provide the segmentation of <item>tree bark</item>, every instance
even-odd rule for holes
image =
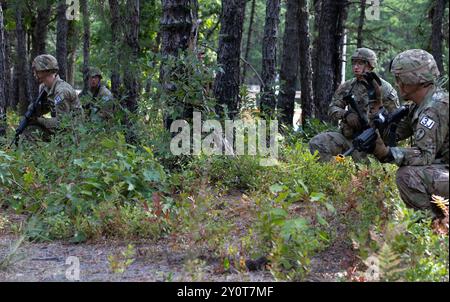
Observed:
[[[65,80],[67,79],[67,47],[68,25],[68,21],[66,17],[66,13],[67,5],[65,4],[65,0],[61,0],[58,4],[57,11],[57,23],[56,30],[57,28],[56,39],[56,58],[58,62],[59,68],[59,74],[62,79]]]
[[[6,107],[14,107],[13,104],[13,100],[14,98],[12,92],[12,80],[11,65],[12,67],[11,58],[11,37],[10,33],[6,30],[4,31],[5,47],[5,87],[6,97],[8,101],[6,105]],[[4,23],[6,23],[5,21],[4,19]]]
[[[0,137],[6,135],[6,114],[7,96],[5,84],[6,74],[5,62],[6,56],[5,52],[6,52],[5,46],[6,42],[4,33],[5,31],[4,26],[2,5],[0,3]]]
[[[222,67],[223,71],[217,75],[214,84],[214,93],[218,102],[217,111],[218,115],[223,115],[225,109],[229,113],[230,117],[236,116],[239,112],[240,100],[239,96],[240,74],[240,54],[243,26],[243,21],[245,9],[245,0],[222,0],[222,19],[221,28],[219,36],[218,59],[218,64]]]
[[[262,49],[262,75],[263,85],[261,103],[262,111],[269,117],[274,117],[275,113],[276,101],[275,91],[276,69],[277,47],[278,31],[280,19],[279,20],[280,8],[280,0],[267,0],[266,5],[266,17]]]
[[[315,105],[313,99],[312,79],[313,75],[312,71],[310,31],[309,26],[309,21],[308,0],[300,0],[299,17],[299,56],[300,74],[301,96],[302,124],[304,124],[307,119],[314,117],[315,109]]]
[[[367,0],[361,0],[360,7],[360,13],[358,25],[357,34],[357,48],[359,48],[363,47],[363,30],[365,17],[366,1]]]
[[[178,66],[170,66],[166,63],[169,62],[171,57],[177,58],[181,52],[190,48],[194,39],[193,34],[193,22],[191,9],[192,5],[191,0],[162,0],[163,14],[160,22],[161,30],[161,52],[163,59],[160,70],[160,82],[161,82],[166,94],[170,95],[178,89],[174,83],[177,77],[174,71]],[[193,108],[188,104],[186,104],[178,97],[174,95],[171,101],[167,106],[164,118],[164,127],[169,130],[171,124],[174,119],[178,119],[191,120]],[[176,59],[174,65],[183,64]]]
[[[90,52],[90,17],[87,0],[80,0],[80,7],[83,20],[83,71],[82,69],[83,75],[83,91],[88,91],[88,74],[89,70]]]
[[[283,53],[280,72],[281,88],[278,100],[278,108],[281,115],[280,120],[281,123],[287,126],[292,126],[295,106],[296,81],[297,81],[299,61],[299,23],[297,19],[299,15],[299,0],[288,0],[287,3],[285,30],[283,40]]]
[[[75,82],[75,62],[76,58],[77,44],[79,43],[78,38],[79,33],[74,20],[70,20],[68,23],[68,29],[67,52],[67,82],[72,86],[74,86]]]
[[[120,98],[119,89],[121,80],[120,75],[119,52],[121,44],[120,35],[121,37],[120,20],[120,5],[118,0],[109,0],[110,12],[111,16],[112,46],[112,61],[111,86],[111,91],[115,98]]]
[[[16,27],[17,49],[17,56],[15,72],[16,77],[17,81],[17,94],[19,106],[19,114],[23,114],[25,113],[29,103],[32,101],[30,88],[31,88],[30,81],[31,77],[28,66],[28,59],[26,37],[26,32],[23,24],[24,19],[22,3],[17,3],[16,8]]]
[[[449,2],[445,0],[435,0],[433,5],[432,20],[432,29],[431,42],[432,54],[436,61],[439,71],[444,75],[443,52],[443,21],[446,4]]]
[[[251,46],[251,40],[253,31],[253,27],[255,14],[256,0],[252,0],[249,23],[248,27],[247,36],[246,46],[244,54],[244,58],[247,63]],[[243,70],[241,84],[245,82],[246,75],[247,69],[247,64],[243,64]]]
[[[191,15],[191,0],[162,0],[163,14],[161,21],[161,52],[163,56],[169,56],[169,55],[177,57],[179,52],[188,49],[191,43],[193,37],[191,36],[192,32],[193,21]]]
[[[51,7],[50,3],[46,0],[40,1],[36,4],[38,5],[36,15],[33,16],[31,27],[32,29],[32,33],[31,42],[32,46],[31,51],[31,61],[39,55],[46,53],[46,42],[48,31],[48,25],[50,22]],[[32,81],[32,97],[34,98],[38,96],[39,83],[36,81]]]
[[[139,93],[138,70],[139,69],[137,64],[139,51],[139,32],[140,24],[139,20],[140,16],[140,8],[139,6],[140,0],[127,0],[127,10],[128,14],[126,18],[127,28],[125,35],[125,43],[128,49],[127,54],[129,55],[127,58],[127,62],[123,62],[124,68],[124,84],[126,92],[126,97],[124,100],[125,107],[131,112],[135,112],[137,109],[137,101]]]
[[[344,32],[344,25],[347,15],[347,0],[322,0],[321,13],[319,23],[319,30],[316,47],[315,54],[313,86],[316,109],[316,117],[323,121],[330,121],[328,114],[328,106],[334,93],[341,81],[342,77],[341,73],[342,63],[342,51]]]

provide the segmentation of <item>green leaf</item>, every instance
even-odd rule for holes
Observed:
[[[284,190],[284,186],[282,186],[278,184],[273,184],[275,185],[271,185],[269,188],[270,191],[275,194],[283,191]]]
[[[92,192],[84,190],[83,189],[80,193],[84,195],[91,196],[93,195]]]
[[[85,233],[83,232],[77,231],[74,236],[70,241],[72,243],[81,243],[85,241],[86,241],[87,237]]]
[[[279,203],[283,201],[288,197],[289,193],[289,191],[284,191],[286,192],[281,192],[277,197],[275,200],[275,202]]]
[[[160,176],[158,172],[154,170],[147,170],[143,172],[144,180],[146,181],[155,182],[160,181]]]
[[[312,192],[310,195],[310,201],[312,202],[321,201],[325,196],[325,194],[323,193]]]
[[[27,186],[33,183],[34,179],[34,177],[33,173],[29,172],[28,172],[23,175],[23,177],[24,181]]]
[[[323,226],[329,226],[328,222],[326,221],[320,213],[316,213],[318,214],[316,215],[319,223],[320,224]]]
[[[286,210],[279,208],[274,208],[270,210],[269,214],[270,220],[273,224],[277,224],[280,225],[286,218],[288,214]]]
[[[83,167],[83,159],[74,159],[73,164],[78,166]]]
[[[309,225],[306,219],[302,218],[295,218],[297,219],[286,220],[281,229],[281,236],[286,240],[288,240],[291,235],[294,235],[308,229]]]
[[[228,258],[226,257],[225,256],[223,265],[225,270],[229,270],[230,266],[230,262]]]
[[[295,189],[297,193],[302,193],[300,194],[307,192],[305,193],[309,193],[309,191],[307,187],[302,180],[298,179],[296,180],[295,181],[296,187]]]
[[[332,204],[328,202],[324,204],[326,205],[324,206],[328,209],[327,210],[333,214],[336,214],[336,210]]]

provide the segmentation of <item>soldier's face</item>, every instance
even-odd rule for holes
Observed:
[[[96,76],[94,77],[90,77],[89,82],[91,88],[97,88],[99,84],[100,80],[100,77]]]
[[[418,96],[418,92],[423,89],[422,88],[423,86],[418,84],[414,85],[411,85],[405,84],[401,81],[399,77],[396,77],[395,84],[399,92],[400,97],[404,100],[411,100],[417,103],[420,101],[417,97]]]
[[[44,71],[38,71],[34,70],[34,75],[37,80],[40,83],[38,84],[43,84],[47,86],[47,87],[51,87],[55,78],[55,74]]]
[[[363,75],[364,74],[372,70],[372,69],[368,64],[366,61],[362,60],[354,59],[356,60],[352,60],[352,68],[353,72],[356,77],[362,77]]]

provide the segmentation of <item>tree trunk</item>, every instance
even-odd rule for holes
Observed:
[[[343,79],[345,75],[342,70],[345,64],[343,64],[345,55],[344,52],[346,40],[346,31],[345,24],[347,20],[348,14],[348,7],[350,2],[347,0],[342,0],[338,8],[338,14],[335,38],[335,45],[337,49],[335,56],[335,61],[337,62],[337,66],[335,70],[335,79],[334,84],[335,90],[343,83]]]
[[[360,7],[360,13],[358,25],[357,34],[357,48],[359,48],[363,47],[363,29],[365,17],[366,1],[367,0],[361,0]]]
[[[56,39],[56,58],[58,62],[59,68],[59,74],[62,79],[65,80],[67,79],[67,47],[68,25],[68,21],[66,18],[66,11],[67,5],[65,4],[65,0],[60,0],[57,9],[57,25],[56,30],[57,28]]]
[[[278,108],[281,115],[280,120],[281,123],[287,126],[292,126],[295,106],[296,80],[297,81],[299,61],[299,23],[297,19],[299,15],[299,0],[288,0],[287,3],[285,30],[283,40],[283,53],[280,72],[281,88],[278,100]]]
[[[239,97],[240,73],[240,54],[243,26],[243,21],[245,9],[245,0],[222,0],[222,19],[221,28],[219,36],[218,59],[218,64],[222,67],[223,71],[217,75],[214,84],[214,93],[218,102],[217,114],[222,115],[226,109],[232,118],[239,113],[240,100]]]
[[[119,92],[120,82],[121,81],[120,76],[120,72],[119,55],[121,46],[120,35],[121,37],[120,22],[120,6],[118,0],[109,0],[110,12],[111,16],[112,46],[112,63],[111,86],[111,91],[115,98],[120,98]]]
[[[131,112],[135,112],[137,109],[137,102],[139,91],[138,74],[138,65],[137,65],[139,50],[139,29],[140,24],[139,20],[140,16],[140,8],[139,6],[140,0],[127,0],[127,12],[128,14],[126,18],[127,29],[125,33],[125,40],[127,48],[127,62],[123,62],[124,68],[124,84],[126,92],[126,96],[124,104],[127,109]]]
[[[67,47],[68,45],[67,52],[67,82],[72,86],[74,86],[75,82],[75,65],[77,46],[79,42],[78,39],[78,32],[75,21],[71,19],[68,23],[68,42]]]
[[[166,62],[170,61],[170,57],[178,57],[179,53],[190,48],[193,40],[193,23],[191,11],[191,0],[162,0],[163,14],[160,24],[161,28],[161,52],[163,59],[160,70],[160,81],[166,93],[170,95],[178,89],[173,82],[177,76],[173,71],[178,66],[168,66]],[[167,106],[164,118],[164,127],[169,130],[171,124],[174,119],[178,119],[191,120],[193,108],[188,104],[186,104],[178,97],[174,95],[171,101]],[[183,63],[175,60],[176,65]]]
[[[161,21],[161,52],[163,56],[169,56],[169,55],[177,57],[179,52],[188,49],[192,40],[192,35],[191,37],[193,22],[190,8],[191,4],[191,0],[162,0],[163,14]]]
[[[341,0],[337,1],[333,0],[323,0],[322,3],[319,24],[319,30],[316,47],[315,56],[313,85],[316,110],[316,117],[323,121],[330,121],[328,114],[328,106],[336,89],[340,83],[342,77],[341,73],[342,63],[342,51],[344,32],[344,25],[347,14],[347,0]]]
[[[81,11],[83,18],[83,71],[82,69],[83,75],[83,90],[85,93],[88,89],[88,75],[89,69],[90,51],[89,53],[90,47],[90,28],[89,11],[88,7],[87,0],[81,0],[80,5]]]
[[[4,32],[5,32],[4,26],[3,15],[2,5],[0,3],[0,137],[6,135],[6,111],[7,97],[5,83],[6,73],[5,62],[6,56],[5,44],[6,44]]]
[[[51,7],[47,0],[37,2],[37,12],[35,16],[33,16],[31,27],[33,31],[32,32],[32,37],[31,42],[32,46],[31,51],[31,61],[39,55],[46,53],[46,42],[48,31],[48,26],[50,22]],[[32,96],[33,98],[37,97],[38,93],[39,85],[38,81],[32,81]]]
[[[244,58],[246,62],[248,62],[249,54],[251,46],[251,41],[253,30],[253,26],[255,14],[256,0],[252,0],[252,4],[250,14],[247,36],[246,46],[244,54]],[[243,70],[241,83],[244,83],[245,81],[247,69],[247,64],[243,64]]]
[[[444,75],[443,54],[443,21],[446,4],[449,2],[445,0],[435,0],[433,5],[432,20],[432,33],[431,38],[432,54],[436,61],[439,71]]]
[[[311,50],[310,46],[311,46],[309,23],[308,0],[300,0],[299,17],[299,57],[300,73],[301,95],[302,123],[304,126],[305,120],[314,117],[315,109],[315,105],[313,99],[312,79]]]
[[[23,8],[21,3],[17,3],[16,8],[16,27],[17,49],[17,57],[16,64],[15,73],[17,80],[17,88],[18,92],[17,94],[19,106],[19,114],[23,114],[25,113],[29,103],[32,101],[30,87],[31,87],[30,82],[31,77],[28,66],[28,61],[26,37],[26,33],[23,22],[24,20],[23,12]]]
[[[276,101],[275,91],[276,69],[277,48],[278,30],[280,19],[279,20],[280,8],[280,0],[267,0],[266,5],[266,18],[264,32],[262,51],[262,75],[263,85],[261,103],[262,111],[269,117],[274,117],[275,113]]]
[[[11,53],[11,41],[10,43],[11,37],[10,33],[6,30],[4,31],[5,47],[5,84],[6,98],[8,101],[6,105],[6,107],[13,107],[13,100],[14,98],[12,92],[12,80],[11,65],[12,67],[11,58],[12,54]],[[5,20],[4,21],[6,24]]]

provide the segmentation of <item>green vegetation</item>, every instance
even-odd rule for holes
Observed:
[[[315,156],[310,154],[306,142],[300,138],[287,138],[281,142],[279,165],[270,167],[259,166],[259,157],[243,156],[234,157],[201,155],[197,157],[176,158],[168,153],[168,147],[160,143],[167,135],[156,119],[137,121],[149,126],[142,127],[139,136],[141,143],[138,147],[126,144],[121,126],[99,122],[85,123],[69,131],[56,135],[50,143],[31,143],[23,141],[18,149],[0,151],[0,205],[10,213],[20,213],[29,216],[27,225],[18,225],[11,229],[23,234],[30,240],[63,240],[73,242],[93,241],[103,238],[130,240],[144,239],[153,240],[168,236],[184,238],[192,247],[190,251],[192,259],[217,259],[223,266],[223,271],[246,271],[245,260],[265,256],[269,260],[266,266],[278,280],[304,280],[308,276],[311,258],[319,252],[326,253],[336,240],[343,240],[347,246],[352,246],[360,261],[349,280],[366,280],[366,270],[371,267],[362,262],[374,255],[380,262],[380,280],[448,281],[448,236],[435,233],[427,214],[415,212],[405,208],[398,195],[394,179],[396,167],[372,161],[369,166],[354,163],[351,159],[329,164],[318,163]],[[109,259],[112,271],[123,272],[133,259],[130,250]],[[11,117],[10,122],[15,123],[18,119]],[[8,139],[13,135],[10,126]],[[6,217],[1,220],[4,226]]]

